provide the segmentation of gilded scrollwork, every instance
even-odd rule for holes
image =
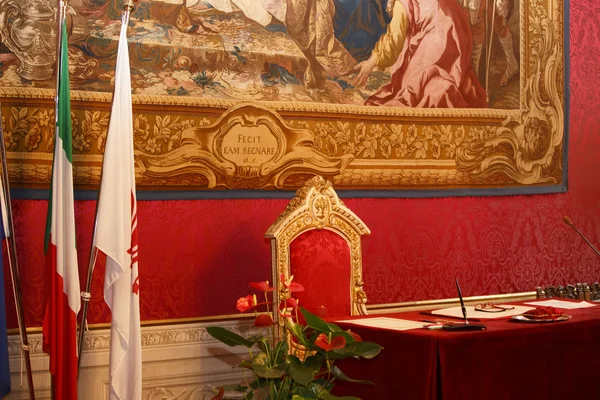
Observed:
[[[315,149],[313,137],[308,130],[289,127],[279,116],[268,109],[251,105],[241,105],[228,111],[212,124],[208,124],[203,120],[197,125],[194,120],[181,121],[177,117],[172,123],[167,115],[164,119],[157,115],[153,136],[144,129],[142,140],[136,147],[136,156],[143,175],[158,177],[176,177],[182,174],[200,174],[207,179],[209,188],[222,187],[260,188],[272,186],[282,188],[287,177],[294,174],[313,174],[318,173],[331,175],[343,170],[353,156],[347,155],[330,157]],[[163,149],[160,141],[165,142],[169,150],[167,154],[161,155]]]
[[[506,119],[501,126],[497,127],[494,135],[479,138],[470,142],[468,147],[460,148],[457,154],[457,162],[458,168],[482,179],[498,173],[504,174],[515,182],[526,185],[546,183],[560,183],[562,179],[562,152],[564,144],[564,109],[562,80],[556,78],[563,70],[564,57],[562,40],[564,26],[561,20],[551,20],[547,9],[548,3],[537,0],[529,3],[529,19],[530,49],[526,64],[530,72],[525,82],[525,87],[522,94],[524,106],[519,116]]]

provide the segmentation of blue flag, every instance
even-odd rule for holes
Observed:
[[[8,343],[6,317],[5,295],[4,278],[4,273],[2,253],[2,248],[0,245],[0,329],[0,398],[2,398],[9,394],[11,390],[8,349]],[[0,195],[0,206],[1,210],[0,215],[0,238],[2,241],[6,238],[5,229],[6,208],[5,207],[4,196]],[[0,193],[2,188],[0,184]]]

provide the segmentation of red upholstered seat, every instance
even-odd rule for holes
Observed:
[[[303,233],[290,243],[290,272],[294,277],[294,281],[301,283],[305,288],[304,292],[294,293],[300,305],[312,312],[322,317],[335,317],[351,315],[350,292],[351,288],[350,279],[351,274],[350,251],[348,244],[340,235],[330,230],[324,229],[320,230],[311,230]]]

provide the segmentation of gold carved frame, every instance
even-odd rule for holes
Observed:
[[[361,236],[370,234],[370,230],[352,211],[347,208],[337,195],[330,182],[319,176],[315,176],[307,181],[302,188],[297,191],[295,196],[284,211],[267,231],[265,235],[271,242],[272,266],[272,277],[275,289],[274,297],[281,301],[286,300],[290,295],[285,287],[282,287],[281,276],[286,280],[290,277],[290,243],[303,233],[312,230],[327,229],[339,235],[347,242],[350,252],[350,271],[351,275],[349,292],[351,308],[350,315],[366,315],[367,296],[363,289],[362,270]]]
[[[565,122],[565,37],[564,0],[529,0],[519,4],[520,56],[519,106],[515,109],[422,109],[273,101],[243,101],[189,96],[134,95],[134,131],[137,183],[139,188],[156,190],[297,189],[309,176],[322,175],[331,180],[337,189],[492,189],[504,188],[556,192],[566,189]],[[20,187],[47,187],[50,181],[53,143],[54,90],[0,86],[2,120],[8,153],[10,178]],[[75,183],[81,188],[98,186],[110,109],[111,93],[72,90]],[[72,60],[75,73],[86,67]],[[261,140],[253,148],[251,141]]]

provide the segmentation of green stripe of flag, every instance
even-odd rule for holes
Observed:
[[[59,58],[57,65],[60,64],[58,78],[58,106],[56,123],[56,127],[63,146],[64,155],[57,151],[55,142],[54,158],[66,156],[66,157],[72,165],[72,126],[70,100],[70,90],[68,56],[68,40],[66,24],[63,19],[61,30],[61,42]],[[48,202],[48,208],[45,237],[45,252],[47,252],[50,240],[52,221],[52,208],[54,172],[54,159],[53,161],[53,170],[50,185],[50,194]]]
[[[66,24],[63,22],[62,26],[61,43],[60,72],[58,94],[58,113],[57,124],[59,135],[62,141],[65,153],[68,160],[72,165],[72,124],[70,110],[71,110],[70,101],[70,90],[68,56],[68,41]]]

